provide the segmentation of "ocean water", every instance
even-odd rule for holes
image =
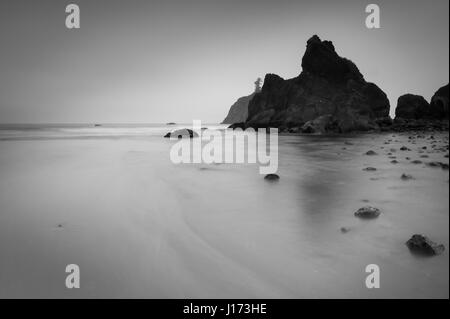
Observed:
[[[2,125],[0,129],[0,297],[129,298],[449,298],[449,182],[448,170],[426,166],[427,162],[438,161],[448,164],[447,151],[438,151],[448,145],[448,134],[433,134],[435,139],[409,139],[410,134],[372,134],[348,136],[279,136],[279,183],[266,182],[255,164],[173,164],[168,156],[175,141],[162,138],[165,133],[178,127],[162,125],[110,125],[98,127],[84,125]],[[424,234],[447,248],[442,255],[429,258],[412,254],[404,243],[415,233]],[[65,268],[69,263],[80,266],[80,289],[67,289]],[[352,214],[365,205],[377,206],[383,212],[376,220],[359,220]],[[365,283],[369,263],[380,267],[380,289],[368,289]],[[392,164],[388,154],[392,147],[399,163]],[[404,181],[399,177],[404,173],[413,175],[414,180]],[[376,157],[363,155],[369,150],[377,151]],[[377,167],[375,172],[362,171],[367,166]],[[225,129],[219,125],[206,125],[212,129]],[[404,144],[412,151],[399,151]],[[420,158],[424,164],[410,163]],[[341,233],[342,226],[350,230],[346,233]]]

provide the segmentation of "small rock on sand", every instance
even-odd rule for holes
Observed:
[[[268,181],[277,181],[281,178],[276,174],[269,174],[265,176],[264,179]]]
[[[402,174],[401,177],[402,180],[410,180],[414,179],[413,176],[406,174]]]
[[[370,150],[366,152],[366,155],[371,156],[377,155],[377,153],[375,151],[371,150]]]
[[[165,136],[164,134],[164,138],[176,138],[180,139],[184,137],[194,138],[199,136],[197,133],[190,129],[180,129],[172,132],[168,132]]]
[[[366,167],[368,168],[364,168],[363,171],[376,171],[377,169],[373,167]]]
[[[370,219],[377,218],[380,214],[381,213],[379,209],[374,207],[368,206],[358,209],[354,214],[357,217],[365,219]]]
[[[445,249],[445,246],[441,244],[437,244],[430,240],[426,237],[422,235],[415,234],[405,243],[412,252],[430,256],[438,255],[443,253]]]

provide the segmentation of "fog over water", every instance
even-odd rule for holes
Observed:
[[[193,164],[174,165],[169,158],[170,148],[175,142],[161,137],[172,128],[164,125],[118,126],[102,127],[73,126],[57,127],[1,127],[0,139],[0,297],[99,297],[202,298],[414,298],[449,298],[449,252],[431,259],[411,254],[404,243],[415,233],[423,233],[449,248],[448,171],[410,163],[404,158],[419,159],[417,150],[426,144],[409,145],[407,134],[391,134],[332,137],[322,136],[279,136],[279,183],[268,183],[258,171],[258,165],[223,164],[219,165]],[[81,289],[65,289],[65,266],[72,263],[79,264],[81,273]],[[367,264],[378,264],[381,272],[381,288],[369,290],[365,285]],[[378,219],[367,221],[356,219],[352,213],[364,205],[374,205],[383,212]],[[398,164],[392,165],[386,154],[389,148],[398,148],[408,144],[412,152],[396,152]],[[449,162],[442,154],[429,150],[427,161]],[[399,177],[404,173],[413,175],[415,180],[403,181]],[[448,142],[448,135],[435,134],[436,140]],[[362,154],[373,149],[380,155],[370,157]],[[383,142],[388,139],[397,140],[383,150]],[[362,171],[367,166],[377,167],[375,172]],[[341,234],[341,227],[350,228],[349,233]]]

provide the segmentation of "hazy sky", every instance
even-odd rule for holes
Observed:
[[[0,0],[0,123],[60,122],[73,123],[111,122],[116,123],[132,122],[153,123],[174,121],[187,123],[196,118],[206,122],[219,122],[225,117],[231,104],[239,97],[252,92],[254,79],[273,72],[285,78],[296,77],[301,71],[301,59],[308,38],[317,33],[322,39],[332,40],[339,54],[354,61],[368,81],[376,83],[387,93],[393,109],[399,96],[405,93],[421,94],[429,101],[435,91],[449,81],[449,0],[384,0],[372,1],[350,0],[271,0],[163,0],[159,1],[139,0],[76,0],[70,1]],[[70,3],[79,4],[81,11],[81,29],[68,31],[65,26],[65,7]],[[365,6],[371,2],[381,6],[381,30],[365,28]]]

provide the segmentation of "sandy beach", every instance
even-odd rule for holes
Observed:
[[[126,127],[7,128],[0,131],[0,297],[131,298],[449,298],[449,231],[448,170],[431,167],[426,163],[437,161],[448,164],[448,133],[426,133],[423,138],[410,139],[414,134],[387,133],[346,136],[317,136],[283,135],[279,136],[279,183],[267,183],[254,164],[238,165],[173,164],[168,157],[173,142],[161,136],[170,129],[163,125],[145,127]],[[416,256],[404,244],[415,233],[424,234],[447,248],[442,255],[431,258]],[[368,290],[365,285],[365,267],[369,264],[378,264],[381,272],[381,289]],[[65,266],[72,263],[80,265],[81,289],[65,289]],[[366,205],[378,207],[381,211],[379,219],[367,221],[355,218],[354,211]],[[411,174],[415,179],[405,181],[400,178],[402,174]],[[366,156],[368,150],[374,150],[378,155]],[[409,147],[410,151],[400,151],[401,146]],[[368,167],[374,167],[377,171],[363,171]],[[391,163],[395,155],[398,164]]]

